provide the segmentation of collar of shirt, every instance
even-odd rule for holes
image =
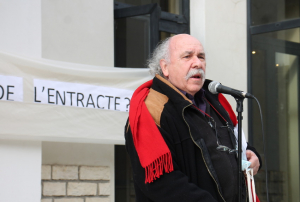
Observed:
[[[193,96],[190,94],[180,89],[177,89],[181,92],[189,99],[193,102],[194,105],[200,109],[202,114],[205,115],[206,106],[205,99],[205,91],[204,89],[200,89],[195,95],[196,96]]]

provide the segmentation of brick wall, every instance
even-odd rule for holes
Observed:
[[[109,167],[103,166],[81,166],[59,165],[42,165],[42,197],[41,202],[110,202],[110,171]]]

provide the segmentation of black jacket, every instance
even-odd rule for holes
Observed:
[[[136,201],[141,202],[155,201],[168,202],[211,202],[220,201],[233,202],[238,201],[237,162],[237,158],[235,154],[231,154],[217,150],[217,140],[215,131],[209,124],[210,119],[202,114],[189,100],[170,83],[158,75],[153,79],[153,84],[145,102],[148,109],[160,131],[171,152],[173,161],[174,169],[171,173],[165,173],[158,179],[151,183],[145,184],[145,171],[140,164],[138,156],[134,146],[130,127],[127,122],[125,129],[126,148],[130,157],[133,170],[133,176],[135,187],[136,197]],[[204,85],[206,99],[216,110],[212,109],[208,103],[206,112],[215,120],[217,126],[219,142],[231,148],[235,148],[235,140],[234,135],[231,131],[233,126],[228,114],[221,105],[218,100],[218,96],[210,93],[207,89],[208,81]],[[243,200],[245,200],[246,190],[244,187]],[[217,110],[221,115],[216,114]],[[225,118],[226,122],[222,119]]]

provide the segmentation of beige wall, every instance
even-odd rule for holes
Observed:
[[[0,0],[0,51],[16,54],[22,55],[28,57],[41,57],[41,0]]]
[[[207,56],[207,78],[221,82],[224,85],[240,90],[247,91],[247,23],[246,0],[191,0],[190,3],[191,20],[190,24],[191,28],[191,35],[195,36],[203,43]],[[243,128],[247,137],[248,125],[247,100],[244,101]],[[226,96],[229,100],[235,112],[236,110],[236,101],[230,96]]]
[[[44,58],[69,62],[93,65],[114,67],[114,32],[113,28],[114,24],[113,11],[113,1],[105,1],[91,0],[87,1],[81,0],[62,0],[58,1],[46,0],[41,0],[42,4],[42,57]]]

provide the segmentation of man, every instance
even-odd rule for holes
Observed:
[[[129,114],[129,120],[125,128],[126,147],[131,160],[137,201],[146,202],[150,201],[175,202],[214,202],[219,201],[234,202],[238,201],[238,185],[237,172],[238,168],[236,148],[236,141],[233,130],[237,122],[234,113],[226,100],[221,94],[217,95],[211,94],[207,89],[209,81],[205,81],[205,73],[206,63],[204,50],[200,42],[195,38],[186,34],[181,34],[170,38],[163,42],[157,47],[148,63],[151,72],[155,74],[154,79],[140,86],[133,95]],[[248,146],[247,151],[247,157],[255,173],[259,170],[260,164],[256,151]],[[243,202],[247,194],[243,193]]]

